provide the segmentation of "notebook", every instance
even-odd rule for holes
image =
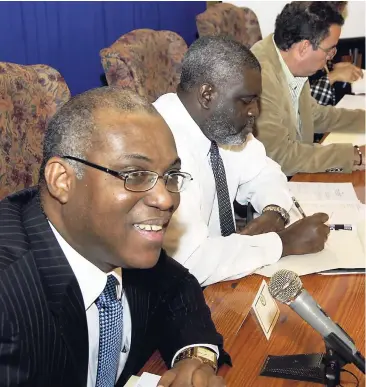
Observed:
[[[362,271],[365,267],[365,206],[358,200],[351,183],[299,183],[289,182],[290,193],[297,199],[307,216],[311,215],[317,212],[326,212],[329,216],[328,224],[352,224],[352,231],[343,230],[331,231],[323,251],[313,254],[285,256],[276,263],[259,269],[255,273],[270,277],[277,271],[281,269],[286,269],[294,271],[299,275],[303,275],[338,269],[345,269],[340,272],[346,274],[352,268],[354,273]],[[291,224],[302,217],[295,206],[290,209]]]

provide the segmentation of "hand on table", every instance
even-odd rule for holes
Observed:
[[[329,218],[327,214],[323,213],[317,213],[302,219],[294,223],[278,233],[282,241],[283,249],[282,257],[289,255],[299,255],[319,252],[324,249],[324,246],[330,232],[330,228],[324,223],[328,221]]]
[[[199,359],[187,359],[177,362],[174,367],[163,374],[158,384],[158,387],[225,387],[226,385],[223,378],[216,375],[213,368],[207,364],[203,364]]]
[[[363,77],[363,73],[362,69],[361,69],[349,62],[341,62],[334,65],[334,70],[331,71],[328,75],[331,85],[335,82],[344,82],[351,83]]]
[[[238,232],[242,235],[257,235],[266,233],[271,232],[276,232],[280,231],[284,229],[284,222],[280,215],[273,211],[267,211],[255,219],[251,221],[242,229]]]
[[[360,160],[360,157],[358,152],[355,147],[354,152],[354,162],[353,169],[354,171],[359,170],[365,170],[365,161],[366,163],[365,156],[365,145],[361,146],[359,146],[359,148],[362,154],[362,164],[360,165],[358,165]]]

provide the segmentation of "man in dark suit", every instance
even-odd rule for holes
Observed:
[[[216,331],[198,283],[192,275],[161,250],[164,233],[172,214],[179,204],[179,192],[191,181],[191,176],[181,171],[173,137],[166,123],[151,105],[132,92],[116,88],[102,88],[89,91],[74,98],[59,110],[49,124],[45,138],[39,186],[13,194],[0,202],[0,386],[72,387],[77,386],[123,386],[130,376],[138,372],[155,349],[159,349],[169,369],[162,377],[158,386],[223,387],[225,382],[215,374],[217,366],[228,358],[222,348],[222,338]]]

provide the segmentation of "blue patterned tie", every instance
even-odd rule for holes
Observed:
[[[122,342],[123,320],[123,309],[121,300],[117,300],[116,288],[117,280],[114,276],[110,275],[107,278],[107,283],[103,291],[96,302],[99,312],[99,325],[100,329],[99,346],[98,362],[96,383],[96,387],[110,387],[115,385]]]
[[[220,227],[222,236],[228,236],[236,232],[235,225],[233,217],[225,171],[224,165],[217,146],[216,142],[212,141],[210,151],[210,155],[211,165],[213,172],[215,180],[217,195],[219,211]]]

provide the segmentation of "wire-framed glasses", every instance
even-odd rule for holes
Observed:
[[[326,55],[327,59],[331,59],[335,56],[337,52],[337,48],[336,47],[332,47],[327,49],[325,49],[320,46],[317,47],[322,50]]]
[[[143,192],[151,190],[156,184],[159,178],[163,179],[167,190],[172,193],[182,192],[193,179],[189,173],[174,171],[168,172],[162,176],[155,172],[145,170],[129,172],[119,172],[73,156],[61,156],[62,158],[76,161],[88,166],[107,173],[124,181],[124,186],[126,190],[134,192]]]

